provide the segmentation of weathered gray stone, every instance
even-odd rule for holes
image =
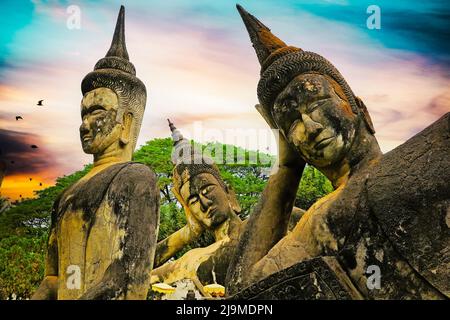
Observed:
[[[240,296],[247,287],[253,288],[251,297],[265,296],[262,290],[273,292],[273,298],[284,299],[283,294],[276,295],[278,285],[266,279],[284,278],[285,272],[294,266],[310,263],[321,257],[334,257],[359,294],[366,299],[442,299],[450,297],[450,231],[449,227],[450,195],[450,112],[411,139],[385,155],[381,153],[367,109],[361,99],[355,96],[342,76],[333,65],[320,55],[289,46],[271,34],[269,29],[242,8],[238,7],[261,63],[261,77],[258,88],[258,97],[261,103],[257,108],[271,128],[281,129],[280,142],[279,170],[271,176],[258,204],[251,216],[241,237],[227,275],[227,294]],[[286,233],[291,206],[297,190],[305,162],[314,166],[329,178],[336,190],[314,204],[302,217],[292,232]],[[291,295],[299,298],[315,298],[307,292],[299,292]],[[339,271],[333,271],[339,279]]]

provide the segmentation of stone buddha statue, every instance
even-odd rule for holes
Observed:
[[[228,267],[241,232],[247,220],[242,221],[239,217],[241,208],[232,188],[223,181],[219,170],[211,158],[201,154],[200,150],[195,150],[191,144],[169,120],[169,125],[174,143],[174,149],[172,153],[172,161],[175,166],[173,172],[173,192],[185,211],[187,224],[182,228],[158,243],[155,256],[154,269],[152,273],[152,282],[164,282],[168,284],[172,284],[180,280],[189,279],[195,284],[195,288],[202,296],[210,296],[203,289],[204,285],[215,283],[224,284]],[[176,261],[166,262],[178,252],[208,230],[214,237],[214,243],[207,247],[192,249]],[[290,219],[290,225],[294,226],[305,211],[294,206]]]
[[[162,282],[169,284],[188,279],[193,282],[197,291],[204,296],[209,296],[203,289],[204,285],[215,283],[224,284],[227,268],[239,235],[242,222],[238,215],[241,209],[232,188],[224,182],[217,167],[210,158],[202,154],[191,145],[190,141],[184,138],[179,130],[169,121],[171,131],[174,142],[174,149],[172,153],[172,161],[175,166],[173,170],[173,187],[172,191],[183,208],[186,216],[187,225],[158,243],[155,256],[155,268],[152,272],[151,283]],[[206,230],[210,231],[214,238],[214,243],[204,248],[196,248],[189,251],[177,260],[166,262],[184,247],[196,239]]]
[[[99,60],[92,71],[82,80],[82,89],[80,138],[84,152],[93,155],[93,166],[89,173],[62,193],[54,203],[45,267],[45,277],[34,295],[33,299],[146,299],[156,245],[159,222],[159,192],[156,175],[145,165],[130,161],[137,141],[146,102],[146,87],[136,76],[135,68],[129,59],[125,43],[124,24],[124,7],[121,6],[111,46],[105,57]]]
[[[227,294],[239,298],[286,299],[358,298],[369,299],[438,299],[450,297],[450,119],[448,114],[400,146],[383,155],[375,137],[375,131],[366,106],[352,91],[343,77],[333,65],[320,55],[287,45],[273,34],[265,25],[238,5],[238,10],[244,22],[261,66],[260,78],[257,91],[259,102],[257,108],[270,127],[280,130],[279,152],[279,168],[269,179],[259,204],[251,215],[241,237],[227,275]],[[311,206],[290,233],[286,233],[289,217],[305,163],[314,166],[330,179],[336,190]],[[368,285],[372,279],[372,270],[379,270],[379,286]]]

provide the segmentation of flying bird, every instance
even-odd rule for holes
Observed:
[[[31,145],[32,150],[33,149],[37,149],[39,147],[36,145]]]
[[[32,178],[29,178],[30,181],[32,181]]]
[[[39,106],[43,106],[42,102],[45,100],[39,100],[37,104]]]
[[[16,116],[15,119],[16,117],[16,121],[21,120],[22,120],[24,119],[20,116]]]
[[[42,186],[42,183],[39,183],[39,186]]]

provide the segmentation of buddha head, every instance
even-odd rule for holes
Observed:
[[[271,33],[269,29],[257,19],[238,5],[237,7],[249,34],[261,66],[260,80],[258,84],[257,93],[261,108],[265,115],[271,118],[272,122],[289,143],[306,162],[318,168],[327,168],[341,162],[346,158],[351,157],[352,147],[357,139],[364,140],[360,135],[372,136],[371,142],[375,132],[370,117],[364,104],[359,98],[355,96],[343,77],[332,64],[320,55],[287,45]]]
[[[119,148],[122,152],[126,152],[128,158],[131,159],[131,155],[135,147],[142,120],[146,102],[146,87],[137,77],[134,65],[130,62],[125,43],[124,24],[124,7],[121,5],[111,46],[105,57],[99,60],[92,71],[84,77],[81,86],[83,97],[81,103],[81,111],[82,123],[80,127],[80,137],[83,149],[85,153],[97,155],[103,153],[111,148]]]
[[[169,121],[170,126],[174,143],[174,149],[172,153],[172,161],[175,166],[173,170],[173,191],[184,208],[188,212],[207,229],[213,230],[229,219],[234,215],[240,213],[241,209],[238,203],[234,191],[223,181],[218,168],[209,157],[202,155],[200,150],[196,150],[187,139],[183,138],[179,130]]]

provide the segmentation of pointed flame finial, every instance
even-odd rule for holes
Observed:
[[[170,119],[167,119],[169,126],[170,129],[172,133],[171,135],[175,146],[176,145],[181,141],[185,139],[184,138],[180,131],[180,130],[175,127],[174,123],[171,122]]]
[[[126,48],[125,37],[125,9],[123,5],[122,5],[119,12],[114,33],[110,48],[105,57],[119,57],[129,61],[129,56]]]
[[[171,119],[167,119],[168,123],[169,123],[169,127],[172,133],[177,129],[174,125],[170,120]]]
[[[261,22],[255,17],[249,13],[241,6],[238,3],[236,6],[239,13],[244,23],[248,33],[251,41],[255,50],[259,61],[262,66],[264,61],[273,53],[279,49],[283,48],[288,46],[284,42],[277,37],[271,33],[270,29]]]

